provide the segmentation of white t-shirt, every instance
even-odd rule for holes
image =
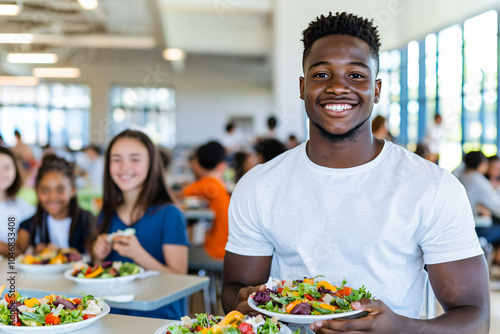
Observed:
[[[0,241],[7,243],[8,239],[9,228],[9,224],[8,217],[15,217],[15,222],[14,227],[16,232],[23,221],[29,218],[34,215],[35,211],[35,207],[29,204],[20,198],[13,198],[15,199],[10,199],[0,202]]]
[[[68,217],[64,219],[60,220],[55,220],[50,214],[47,217],[49,236],[51,243],[61,248],[69,248],[69,233],[72,217]]]
[[[414,318],[420,316],[427,274],[423,269],[424,264],[442,263],[481,255],[482,251],[475,233],[472,212],[463,186],[447,171],[390,142],[385,142],[384,148],[375,159],[363,165],[344,169],[328,168],[314,164],[306,154],[306,142],[265,164],[256,166],[241,179],[233,192],[229,209],[229,238],[225,249],[233,253],[248,256],[272,256],[271,276],[285,280],[324,275],[326,280],[339,285],[345,276],[350,287],[357,288],[364,284],[375,297],[383,301],[398,314]]]

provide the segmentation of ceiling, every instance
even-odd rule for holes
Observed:
[[[109,62],[129,64],[139,59],[143,60],[151,58],[160,59],[162,50],[166,47],[180,48],[187,52],[189,57],[203,54],[206,58],[224,56],[226,61],[233,59],[246,60],[260,66],[265,62],[269,67],[273,42],[273,11],[277,2],[288,4],[282,0],[99,0],[99,6],[94,10],[83,10],[77,0],[0,0],[0,3],[18,3],[23,7],[19,16],[0,16],[0,33],[28,33],[34,35],[34,44],[0,44],[0,61],[2,65],[2,72],[9,74],[24,74],[31,65],[18,66],[7,63],[5,59],[6,54],[12,52],[55,52],[60,57],[57,66],[73,65],[91,65],[103,58]],[[387,10],[390,1],[397,1],[406,4],[409,0],[373,1],[358,0],[354,3],[349,3],[350,7],[363,8],[364,12],[375,14]],[[393,25],[387,26],[381,25],[381,37],[401,34]],[[311,6],[321,4],[327,8],[334,7],[333,2],[316,0],[310,2]],[[290,6],[295,3],[305,7],[306,2],[290,1]],[[422,26],[423,21],[418,20],[415,29]],[[438,3],[451,2],[446,0],[439,0]]]

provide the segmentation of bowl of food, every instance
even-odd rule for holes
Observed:
[[[27,273],[40,274],[50,274],[59,273],[64,271],[71,267],[73,263],[83,260],[81,255],[75,248],[64,248],[56,250],[46,249],[35,255],[31,254],[21,255],[16,259],[16,267],[22,271]]]
[[[131,283],[132,281],[141,276],[144,272],[143,268],[134,263],[117,261],[106,261],[99,265],[95,265],[84,263],[75,263],[72,268],[68,269],[64,273],[64,277],[81,285],[85,285],[91,287],[117,287]]]

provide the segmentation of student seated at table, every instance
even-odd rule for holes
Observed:
[[[99,217],[99,225],[94,240],[92,251],[94,261],[98,263],[105,261],[123,261],[134,262],[147,270],[156,270],[166,273],[187,274],[188,260],[188,241],[184,216],[174,204],[163,177],[159,154],[157,149],[148,136],[139,131],[125,130],[113,138],[109,144],[105,156],[103,209]],[[185,301],[182,299],[158,309],[150,311],[136,311],[113,308],[111,313],[168,319],[178,319],[185,315]],[[135,235],[115,237],[111,244],[107,240],[107,234],[129,228],[135,229]]]
[[[37,210],[35,215],[21,223],[18,234],[17,249],[23,254],[30,245],[34,247],[34,252],[38,253],[47,248],[53,249],[73,247],[81,253],[85,252],[89,235],[95,225],[95,219],[91,213],[80,208],[77,203],[76,190],[76,178],[73,164],[54,155],[47,155],[43,159],[35,180],[35,188],[38,200]]]
[[[8,256],[9,250],[8,243],[16,241],[16,235],[20,222],[30,217],[35,211],[34,207],[22,199],[17,196],[23,182],[19,165],[13,153],[10,149],[4,147],[0,147],[0,217],[2,224],[0,224],[0,254],[4,256]],[[9,230],[9,227],[13,227],[13,230]],[[8,233],[15,233],[13,235]]]
[[[183,189],[180,197],[187,196],[198,196],[207,200],[209,204],[209,208],[213,211],[215,215],[211,229],[206,232],[204,246],[206,253],[212,257],[218,259],[223,259],[225,252],[225,246],[228,236],[228,211],[230,196],[226,189],[222,180],[222,176],[227,166],[226,161],[225,149],[221,144],[215,141],[210,141],[197,149],[191,161],[192,170],[197,180]],[[193,247],[192,252],[197,251]]]

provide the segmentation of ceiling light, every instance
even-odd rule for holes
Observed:
[[[9,16],[15,16],[19,14],[20,13],[20,9],[18,5],[10,4],[0,4],[0,15]]]
[[[11,53],[7,55],[7,61],[11,63],[19,63],[50,64],[58,62],[58,57],[56,54],[48,53]]]
[[[97,8],[98,4],[98,0],[78,0],[79,3],[82,8],[88,10],[92,10],[96,8]]]
[[[77,78],[79,77],[81,73],[80,69],[76,68],[34,68],[33,70],[33,74],[35,77],[52,78]]]
[[[0,44],[29,44],[33,42],[34,38],[35,37],[31,34],[0,34]]]
[[[37,86],[39,82],[39,78],[32,76],[0,76],[0,86]]]
[[[165,49],[162,54],[164,59],[170,61],[177,61],[184,60],[186,56],[186,54],[183,50],[179,49],[169,48],[170,49]]]

